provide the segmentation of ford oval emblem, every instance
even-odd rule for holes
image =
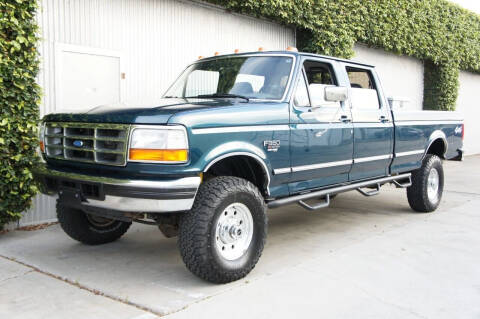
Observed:
[[[83,147],[84,143],[82,140],[75,140],[74,142],[73,140],[73,145],[76,147]]]

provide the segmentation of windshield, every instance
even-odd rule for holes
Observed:
[[[172,97],[187,98],[192,97],[207,98],[218,97],[241,97],[245,98],[278,100],[282,98],[288,82],[293,63],[293,58],[284,56],[240,56],[234,57],[220,58],[196,63],[189,66],[180,77],[170,88],[166,93],[164,97]]]

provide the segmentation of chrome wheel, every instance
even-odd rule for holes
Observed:
[[[228,206],[220,215],[217,221],[215,235],[216,248],[219,255],[227,260],[235,260],[243,256],[248,249],[253,237],[253,219],[250,211],[247,206],[241,203],[233,203]]]
[[[438,171],[434,168],[432,168],[429,173],[428,177],[427,186],[427,192],[428,198],[432,203],[436,203],[438,201],[440,180]]]
[[[89,223],[93,226],[99,228],[103,228],[111,226],[112,224],[116,222],[115,220],[98,216],[93,215],[89,214],[85,214]]]

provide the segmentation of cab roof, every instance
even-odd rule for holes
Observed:
[[[255,54],[256,55],[289,55],[297,57],[301,56],[321,58],[353,64],[361,66],[371,67],[373,68],[374,66],[369,64],[363,63],[341,58],[329,56],[310,53],[305,52],[301,52],[289,51],[285,50],[283,51],[256,51],[237,53],[225,54],[212,56],[199,59],[200,60],[207,60],[222,57],[249,55]]]

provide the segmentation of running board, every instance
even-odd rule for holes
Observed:
[[[372,186],[376,186],[376,189],[370,192],[364,192],[370,196],[377,194],[379,186],[386,183],[394,183],[400,187],[409,187],[408,183],[402,184],[397,181],[409,179],[408,180],[411,184],[411,173],[406,173],[393,176],[390,176],[377,179],[359,182],[311,192],[307,193],[274,200],[268,203],[268,208],[274,208],[298,202],[301,206],[309,210],[314,210],[328,206],[330,202],[330,195],[336,194],[353,190],[357,190],[364,187]],[[319,204],[312,206],[304,202],[306,200],[321,197],[326,195],[326,200]]]

